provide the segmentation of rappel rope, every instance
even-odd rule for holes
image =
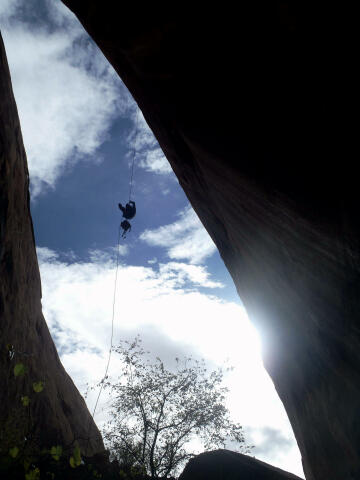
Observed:
[[[112,315],[111,326],[111,330],[110,347],[108,355],[107,365],[106,366],[105,373],[100,383],[100,388],[95,404],[91,417],[92,421],[94,418],[98,404],[105,382],[108,373],[113,346],[114,326],[115,309],[118,272],[120,252],[120,234],[121,232],[119,224],[118,233],[117,250],[116,267],[114,288],[113,297]],[[87,440],[86,450],[88,449],[90,438],[89,434]],[[90,432],[91,423],[87,431]]]
[[[108,372],[113,346],[114,324],[115,309],[116,299],[117,281],[118,275],[119,260],[120,242],[120,227],[119,225],[118,234],[117,255],[115,280],[113,298],[112,316],[111,329],[111,335],[110,346],[107,364],[106,366],[105,373],[101,382],[101,386],[99,391],[95,405],[93,410],[92,417],[94,419],[97,407],[103,388]]]
[[[132,164],[130,181],[129,188],[129,203],[131,200],[131,198],[133,186],[133,180],[134,166],[136,154],[136,144],[138,135],[139,123],[139,113],[140,109],[138,109],[136,113],[135,120],[135,128],[136,126],[135,132],[135,136],[133,148],[132,157]]]
[[[114,325],[115,310],[116,300],[116,295],[118,274],[120,251],[120,238],[121,232],[119,224],[118,232],[117,249],[116,268],[114,288],[112,312],[111,329],[110,349],[109,350],[107,363],[104,375],[100,383],[100,388],[95,404],[91,417],[93,421],[94,418],[103,388],[107,377],[112,353],[113,347]],[[130,181],[129,188],[129,203],[131,200],[133,185],[133,181],[134,167],[136,155],[136,141],[137,141],[139,126],[138,128],[139,108],[136,113],[135,122],[136,128],[133,148],[132,155],[132,161]],[[90,436],[88,436],[87,440],[87,444],[86,451],[90,440]]]

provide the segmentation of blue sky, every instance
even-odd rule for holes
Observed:
[[[135,144],[134,125],[129,119],[117,119],[109,130],[109,139],[100,146],[96,153],[102,161],[92,163],[80,161],[65,172],[54,189],[47,189],[32,201],[32,212],[37,244],[59,252],[72,252],[81,262],[90,259],[89,251],[94,249],[105,250],[113,247],[117,240],[118,226],[122,215],[117,206],[119,202],[125,204],[128,198],[131,165],[132,149]],[[170,225],[176,225],[183,229],[184,235],[177,232],[172,241],[179,250],[185,234],[199,232],[202,242],[196,245],[197,251],[191,256],[188,247],[177,253],[176,260],[194,260],[195,254],[195,263],[202,263],[202,258],[206,259],[206,265],[210,274],[214,274],[221,285],[221,297],[233,301],[240,302],[236,290],[218,252],[202,230],[193,211],[189,207],[187,199],[176,178],[162,155],[163,171],[159,173],[142,166],[146,159],[143,147],[139,146],[139,154],[135,156],[133,184],[133,196],[137,205],[137,214],[135,219],[131,221],[132,231],[125,240],[121,240],[121,245],[127,247],[126,262],[132,265],[143,265],[158,260],[152,264],[154,269],[160,263],[170,261],[169,251],[172,242],[168,238],[164,249],[160,228],[168,225],[167,233],[170,237]],[[157,145],[149,151],[158,153],[159,149]]]
[[[235,369],[226,379],[231,391],[227,401],[233,417],[244,425],[248,442],[256,445],[254,456],[302,476],[300,456],[284,410],[272,384],[261,363],[259,337],[251,325],[230,277],[212,241],[196,216],[162,152],[127,90],[75,18],[60,2],[53,0],[2,0],[0,6],[0,25],[5,42],[30,170],[32,199],[31,205],[42,280],[44,314],[65,367],[83,394],[86,382],[98,381],[104,372],[109,347],[118,226],[122,216],[116,205],[128,199],[132,149],[136,150],[133,193],[138,213],[132,222],[132,232],[121,242],[115,314],[115,341],[141,334],[146,347],[169,363],[175,356],[192,354],[204,357],[210,366],[221,365],[227,357]],[[96,420],[100,427],[106,417],[106,403],[103,399]],[[110,373],[116,374],[121,367],[113,357]],[[90,409],[95,401],[91,394],[87,401]]]

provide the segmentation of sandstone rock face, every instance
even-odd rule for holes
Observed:
[[[68,446],[77,439],[84,453],[89,455],[104,450],[101,437],[87,409],[83,399],[61,364],[55,347],[42,314],[41,305],[41,288],[29,202],[29,179],[26,156],[3,43],[0,35],[0,330],[0,455],[7,454],[10,447],[23,445],[24,436],[28,437],[32,445],[49,447],[53,445]],[[14,377],[14,366],[22,362],[28,371],[22,376]],[[45,387],[42,392],[35,394],[32,383],[42,381]],[[25,408],[20,400],[24,396],[30,397],[30,406]],[[90,434],[90,441],[85,440]]]
[[[207,452],[199,455],[189,461],[178,480],[299,480],[301,478],[246,455],[226,450],[217,450],[215,451]]]
[[[130,89],[162,147],[190,201],[218,248],[251,318],[262,334],[264,346],[264,363],[286,408],[302,454],[307,480],[346,480],[360,478],[360,354],[358,313],[360,308],[358,181],[353,165],[354,130],[349,106],[353,102],[352,89],[351,29],[346,26],[352,13],[326,4],[307,6],[299,2],[241,2],[234,11],[225,3],[208,4],[198,13],[195,4],[157,8],[153,6],[95,0],[63,0],[75,13]]]

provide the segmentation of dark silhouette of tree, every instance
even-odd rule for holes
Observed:
[[[159,358],[151,362],[142,347],[140,338],[136,337],[133,342],[122,342],[115,350],[120,356],[124,366],[123,372],[116,383],[111,383],[107,378],[105,385],[114,399],[111,408],[111,419],[103,432],[105,441],[113,456],[117,458],[127,471],[134,470],[149,475],[152,479],[167,478],[171,475],[175,475],[188,459],[195,455],[190,443],[196,439],[201,441],[204,451],[216,448],[225,448],[228,441],[238,446],[237,451],[249,454],[251,447],[246,446],[241,426],[231,421],[228,411],[224,404],[227,388],[222,385],[224,370],[220,369],[208,373],[204,360],[199,361],[192,358],[176,359],[176,367],[173,372],[165,368],[163,361]]]

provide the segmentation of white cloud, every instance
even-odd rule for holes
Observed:
[[[255,445],[251,452],[251,456],[270,464],[278,467],[295,474],[303,478],[304,475],[301,462],[301,456],[292,432],[289,426],[278,428],[267,426],[257,427],[249,426],[245,426],[243,430],[248,444]],[[232,449],[237,448],[230,441],[226,448]]]
[[[89,249],[89,258],[92,263],[101,263],[103,264],[115,262],[118,253],[120,257],[125,256],[129,253],[129,249],[128,245],[120,245],[120,244],[116,247],[112,247],[105,250],[93,249]]]
[[[167,174],[172,172],[171,166],[160,148],[156,148],[146,152],[145,156],[139,160],[139,166],[149,171],[153,171],[154,173],[163,174]]]
[[[27,18],[26,13],[38,7],[27,0],[2,0],[0,8],[0,18],[4,38],[29,166],[33,199],[47,188],[54,188],[61,175],[79,161],[102,162],[97,150],[106,139],[112,122],[118,116],[130,116],[133,121],[133,128],[128,138],[128,160],[132,162],[133,146],[136,150],[136,164],[145,170],[175,178],[171,168],[141,112],[136,106],[122,82],[99,50],[89,38],[74,14],[59,1],[45,0],[42,6],[47,8],[48,23],[41,23],[40,16],[35,23],[33,18]],[[168,193],[166,189],[161,189],[164,196]]]
[[[152,246],[158,246],[167,248],[167,254],[171,259],[180,260],[187,260],[195,264],[202,263],[206,258],[211,256],[216,250],[216,246],[199,220],[193,209],[189,206],[182,211],[179,215],[179,220],[171,224],[166,225],[154,230],[146,230],[140,235],[140,239]]]
[[[269,453],[273,455],[278,453],[287,455],[292,447],[293,445],[293,439],[287,436],[280,430],[271,427],[255,428],[248,427],[246,430],[249,437],[251,437],[253,443],[256,445],[253,451],[254,455],[264,454],[268,455]]]
[[[53,22],[60,27],[65,28],[76,28],[80,31],[84,30],[77,18],[69,8],[65,7],[61,1],[55,0],[45,0],[46,5],[48,13]],[[30,1],[26,0],[28,2]]]
[[[231,391],[227,404],[235,420],[241,422],[249,433],[249,441],[256,441],[258,448],[254,453],[257,457],[294,473],[301,473],[300,457],[284,410],[272,383],[262,365],[259,340],[242,307],[235,303],[223,301],[214,296],[202,294],[193,287],[197,285],[208,286],[212,282],[203,267],[172,262],[160,265],[158,269],[120,265],[118,274],[114,322],[114,344],[124,338],[131,339],[139,332],[144,339],[144,346],[167,361],[176,356],[196,353],[212,364],[222,364],[226,358],[236,369],[225,379]],[[44,313],[61,355],[62,362],[80,390],[84,393],[86,381],[92,383],[100,380],[104,373],[109,348],[115,275],[114,263],[106,260],[102,263],[100,254],[96,255],[97,263],[63,263],[58,255],[47,248],[39,248],[39,258],[42,281]],[[105,394],[101,399],[96,419],[99,425],[106,419],[107,399]],[[287,450],[281,453],[281,448],[268,450],[270,437],[284,445],[284,438],[288,439]],[[110,374],[117,377],[121,371],[121,365],[113,354],[110,366]],[[87,403],[92,410],[97,392],[90,394]]]
[[[156,148],[158,145],[158,143],[146,121],[140,109],[136,108],[133,112],[132,116],[134,124],[134,129],[131,133],[129,139],[133,145],[135,141],[135,147],[137,152],[140,152],[149,148]]]
[[[147,263],[150,264],[154,264],[158,262],[156,261],[158,261],[156,257],[153,258],[148,260]]]
[[[79,160],[101,161],[96,155],[98,147],[107,139],[109,127],[116,116],[123,115],[129,105],[129,96],[121,81],[92,42],[88,41],[81,26],[60,2],[47,2],[51,16],[56,23],[53,32],[49,34],[49,26],[42,27],[21,21],[5,19],[3,32],[22,129],[25,147],[27,151],[33,196],[39,194],[44,187],[53,187],[61,174]],[[8,10],[8,15],[15,12],[13,8]]]
[[[58,254],[52,250],[46,247],[38,247],[36,248],[39,264],[42,264],[48,262],[57,262],[58,256]]]
[[[224,288],[223,284],[219,282],[215,282],[209,279],[209,273],[206,268],[201,266],[175,262],[169,262],[168,264],[159,264],[159,271],[162,277],[167,280],[168,284],[170,281],[174,286],[179,285],[184,285],[186,281],[190,281],[196,286],[200,286],[210,288]]]
[[[50,328],[55,328],[59,349],[67,349],[67,330],[71,331],[72,340],[71,345],[85,343],[90,348],[106,349],[110,317],[109,308],[112,304],[115,275],[115,251],[90,250],[90,262],[62,261],[63,256],[45,247],[38,247],[37,252],[42,276],[44,309]],[[149,267],[138,267],[119,265],[117,284],[117,305],[115,316],[121,323],[121,328],[132,329],[135,324],[147,323],[149,312],[146,306],[151,305],[152,322],[157,313],[153,303],[160,297],[166,305],[170,295],[181,299],[196,286],[213,288],[222,286],[217,282],[211,281],[205,267],[194,266],[173,262],[169,264],[160,264],[158,272]],[[83,331],[83,324],[94,326]],[[168,316],[164,311],[161,315]]]
[[[7,18],[13,14],[16,10],[21,2],[21,0],[1,0],[0,5],[0,20],[3,24],[7,22]]]
[[[129,158],[132,161],[133,148],[135,148],[136,154],[136,161],[138,166],[152,172],[163,175],[167,175],[171,174],[168,178],[175,178],[172,169],[170,165],[146,121],[142,113],[139,109],[136,109],[133,114],[132,118],[135,126],[128,137],[128,142],[130,147]]]
[[[261,428],[245,427],[244,432],[249,442],[255,445],[252,454],[257,458],[270,464],[291,472],[303,478],[304,476],[301,460],[301,456],[292,432],[290,427],[279,429],[266,426]],[[289,464],[292,467],[289,469]]]

